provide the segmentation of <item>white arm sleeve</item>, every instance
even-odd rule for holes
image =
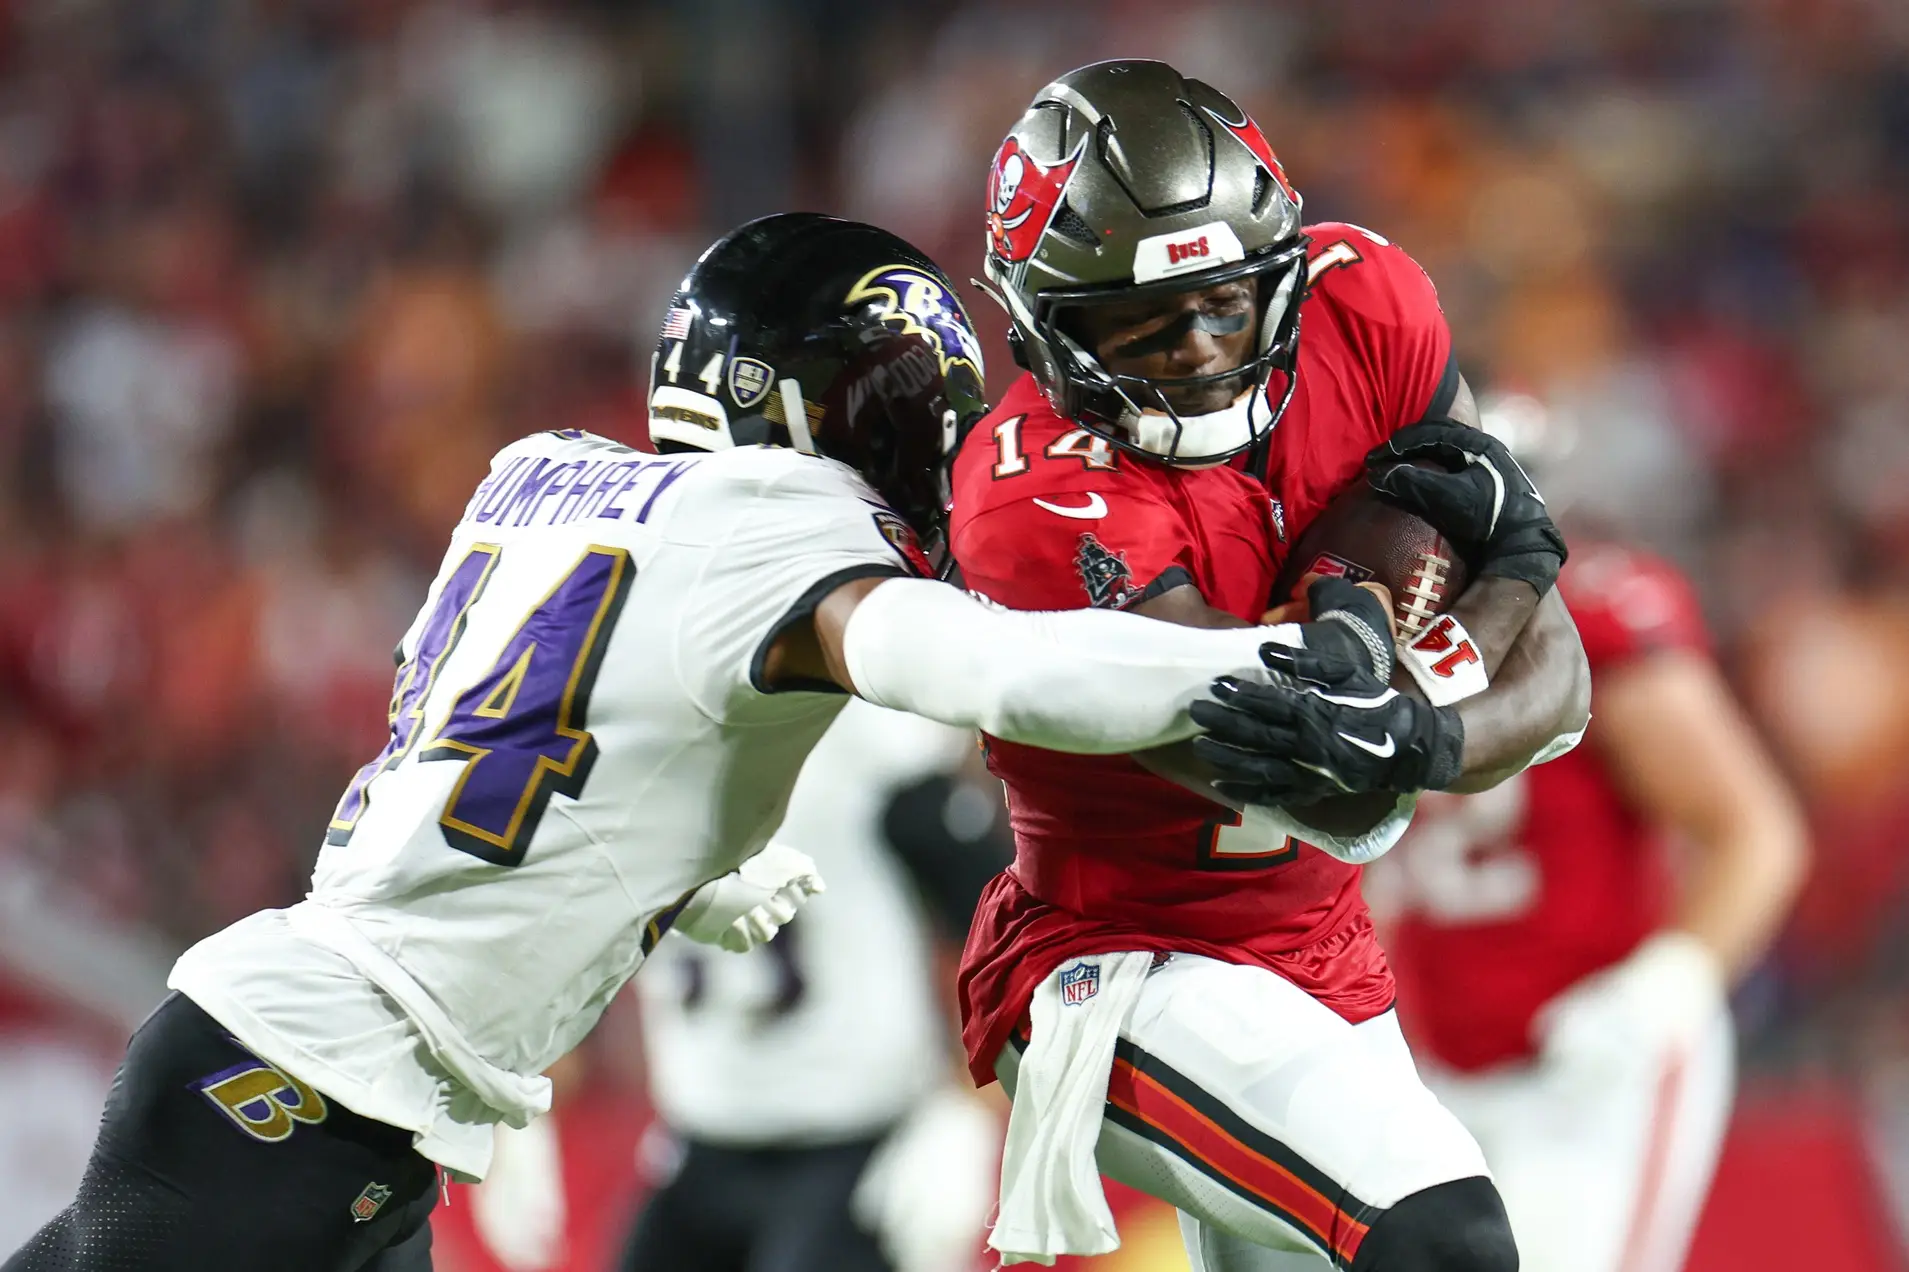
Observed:
[[[1008,741],[1082,754],[1121,754],[1183,740],[1200,732],[1187,715],[1189,704],[1207,696],[1212,680],[1225,674],[1264,684],[1268,677],[1257,653],[1263,643],[1301,644],[1297,625],[1216,630],[1197,629],[1105,610],[1026,612],[999,608],[943,583],[900,578],[877,586],[854,608],[843,635],[843,657],[857,694],[870,701],[959,727],[976,728]]]

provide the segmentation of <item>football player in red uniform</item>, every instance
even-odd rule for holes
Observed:
[[[1598,711],[1582,748],[1475,796],[1427,795],[1404,842],[1367,880],[1374,906],[1392,917],[1388,942],[1399,966],[1406,1023],[1433,1089],[1475,1134],[1500,1184],[1527,1272],[1672,1272],[1681,1267],[1722,1141],[1733,1083],[1726,985],[1762,954],[1802,877],[1806,838],[1801,814],[1718,671],[1691,587],[1670,564],[1636,549],[1578,541],[1561,580],[1592,666]],[[1670,841],[1689,853],[1673,876]]]
[[[1210,719],[1215,738],[1170,753],[1085,759],[989,740],[989,762],[1007,786],[1018,857],[982,899],[960,976],[966,1048],[977,1082],[1001,1078],[1015,1096],[993,1245],[1012,1262],[1117,1245],[1093,1167],[1180,1207],[1190,1255],[1202,1272],[1234,1272],[1307,1252],[1353,1269],[1509,1271],[1517,1266],[1508,1225],[1477,1145],[1419,1082],[1391,1009],[1394,986],[1359,892],[1357,866],[1394,843],[1420,789],[1482,789],[1574,740],[1586,717],[1587,679],[1571,619],[1550,589],[1565,552],[1536,492],[1503,448],[1480,431],[1431,282],[1411,258],[1377,233],[1337,222],[1302,227],[1299,200],[1257,126],[1226,96],[1155,61],[1083,67],[1044,87],[998,151],[989,179],[988,279],[1010,315],[1017,358],[1029,371],[966,438],[954,470],[953,550],[970,589],[1014,609],[1116,608],[1191,626],[1235,626],[1259,619],[1290,544],[1333,497],[1365,477],[1370,451],[1432,459],[1449,472],[1406,467],[1374,482],[1464,551],[1475,581],[1454,607],[1474,662],[1471,695],[1394,693],[1384,606],[1344,581],[1314,587],[1313,609],[1346,618],[1356,659],[1303,650],[1275,666],[1315,693],[1238,692],[1259,714]],[[1295,808],[1350,790],[1391,795],[1390,814],[1366,829],[1246,806],[1249,800]],[[1222,744],[1234,738],[1276,753],[1293,758],[1243,763]]]

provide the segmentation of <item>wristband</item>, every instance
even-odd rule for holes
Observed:
[[[1481,652],[1460,621],[1448,613],[1439,617],[1425,630],[1399,646],[1400,660],[1433,706],[1449,706],[1486,690],[1489,682]]]

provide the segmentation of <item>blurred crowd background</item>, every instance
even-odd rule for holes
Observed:
[[[297,897],[342,782],[381,742],[394,643],[415,609],[451,525],[494,448],[536,428],[582,427],[638,442],[649,352],[664,300],[702,245],[733,222],[779,209],[812,208],[874,220],[920,243],[958,280],[979,273],[985,164],[1023,102],[1054,74],[1102,56],[1159,56],[1233,94],[1256,115],[1316,219],[1367,224],[1416,255],[1437,284],[1472,384],[1534,397],[1569,445],[1543,475],[1570,519],[1651,543],[1695,571],[1729,667],[1807,799],[1817,828],[1816,871],[1780,952],[1746,990],[1747,1116],[1823,1113],[1772,1131],[1846,1155],[1885,1211],[1909,1211],[1909,408],[1909,5],[1891,0],[1352,0],[1337,4],[1024,0],[883,6],[842,0],[5,0],[0,3],[0,924],[25,985],[129,977],[99,1003],[140,1001],[177,947],[250,911]],[[91,1140],[90,1107],[78,1131],[0,1138],[0,1180],[30,1193],[49,1143]],[[17,1079],[38,1063],[97,1102],[98,1081],[18,1049],[0,1053],[0,1101],[47,1106]],[[71,956],[26,931],[53,913],[102,934]],[[976,295],[998,393],[1013,375],[996,314]],[[613,1018],[604,1080],[628,1076],[628,1031]],[[18,1020],[45,1019],[44,993],[0,989]]]

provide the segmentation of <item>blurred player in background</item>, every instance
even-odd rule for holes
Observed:
[[[653,1099],[663,1123],[677,1139],[675,1171],[649,1200],[623,1264],[624,1272],[743,1272],[769,1263],[785,1272],[971,1272],[981,1244],[1000,1150],[1000,1117],[957,1077],[949,997],[937,974],[937,949],[962,940],[982,886],[1008,859],[998,784],[951,776],[974,749],[972,735],[858,702],[845,710],[806,763],[777,839],[811,855],[830,884],[774,942],[748,954],[721,953],[670,937],[660,943],[650,973],[637,981]]]
[[[1802,879],[1806,848],[1800,811],[1717,668],[1693,591],[1673,565],[1642,550],[1574,534],[1572,559],[1560,578],[1594,672],[1594,722],[1577,751],[1475,796],[1428,795],[1400,848],[1366,873],[1368,897],[1391,922],[1388,944],[1400,977],[1405,1021],[1430,1085],[1478,1138],[1510,1212],[1525,1272],[1675,1272],[1682,1264],[1721,1146],[1733,1089],[1733,1043],[1725,995],[1765,951]],[[1529,398],[1510,398],[1488,407],[1484,419],[1542,476],[1562,512],[1572,431]]]
[[[963,961],[967,1055],[978,1083],[1000,1076],[1015,1096],[993,1244],[1013,1261],[1107,1250],[1118,1241],[1091,1172],[1096,1134],[1100,1169],[1181,1208],[1189,1252],[1204,1272],[1261,1268],[1276,1250],[1322,1254],[1353,1269],[1511,1270],[1518,1256],[1477,1146],[1419,1082],[1392,1012],[1393,985],[1359,894],[1357,864],[1386,850],[1420,789],[1482,789],[1571,740],[1584,719],[1584,663],[1568,615],[1550,591],[1565,550],[1534,489],[1476,420],[1432,284],[1414,260],[1379,234],[1341,223],[1302,225],[1300,202],[1258,126],[1227,96],[1157,61],[1084,66],[1043,88],[999,149],[989,179],[987,274],[1010,317],[1023,376],[968,439],[956,463],[953,547],[969,587],[1014,609],[1114,608],[1185,626],[1230,627],[1257,620],[1291,543],[1334,497],[1364,479],[1370,456],[1431,458],[1450,471],[1398,468],[1385,493],[1434,524],[1474,567],[1450,653],[1469,666],[1471,696],[1412,697],[1387,691],[1393,649],[1384,611],[1344,581],[1315,587],[1377,656],[1358,689],[1307,700],[1292,719],[1300,764],[1219,772],[1293,815],[1240,814],[1183,755],[1079,759],[991,738],[989,761],[1008,787],[1018,858],[985,895]],[[1389,819],[1336,834],[1298,806],[1347,791],[1396,793]],[[1106,1108],[1067,1103],[1062,1092],[1094,1089],[1095,1064]]]

